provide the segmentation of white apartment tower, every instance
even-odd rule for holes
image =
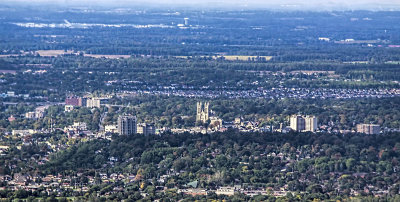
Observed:
[[[292,115],[290,118],[290,128],[294,130],[295,131],[301,131],[305,130],[305,119],[300,115]]]
[[[306,132],[310,131],[311,132],[315,132],[317,128],[318,120],[316,116],[311,116],[307,115],[307,116],[296,115],[292,115],[290,118],[290,128],[291,128],[296,131],[302,132]]]
[[[308,131],[315,132],[317,129],[318,120],[316,116],[307,116],[303,119],[305,119],[305,131]]]
[[[185,26],[189,26],[189,18],[184,18],[184,22]]]

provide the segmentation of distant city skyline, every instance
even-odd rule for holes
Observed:
[[[355,0],[351,1],[341,0],[323,0],[325,1],[311,0],[304,1],[300,0],[280,0],[282,1],[274,0],[270,1],[254,0],[203,0],[205,1],[197,0],[188,1],[180,0],[116,0],[111,1],[107,0],[6,0],[2,3],[17,3],[38,4],[48,4],[66,6],[109,6],[113,7],[135,5],[135,7],[141,6],[144,7],[171,7],[180,6],[187,7],[196,6],[196,8],[233,8],[252,9],[257,8],[261,9],[266,8],[271,8],[295,10],[329,10],[333,9],[340,10],[355,10],[359,9],[376,10],[399,10],[400,6],[400,1],[392,0],[382,0],[378,1],[374,0]]]

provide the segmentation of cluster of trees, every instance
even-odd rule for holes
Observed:
[[[169,188],[184,188],[188,182],[199,180],[199,187],[213,190],[217,187],[238,184],[246,184],[257,187],[278,189],[282,187],[294,192],[305,192],[304,196],[320,199],[336,198],[336,196],[345,197],[350,195],[351,190],[359,191],[361,195],[366,196],[377,190],[389,190],[388,196],[394,196],[398,194],[398,178],[397,171],[399,167],[400,149],[399,134],[379,135],[337,135],[327,134],[323,135],[292,133],[286,135],[276,134],[242,133],[229,131],[224,133],[210,134],[164,134],[160,136],[144,136],[138,135],[113,137],[113,141],[105,140],[96,140],[78,144],[66,150],[54,154],[48,163],[40,167],[43,174],[55,174],[59,173],[70,174],[82,172],[95,177],[95,172],[86,172],[94,169],[99,172],[114,173],[132,173],[142,176],[142,179],[154,179],[139,190],[146,190],[145,187],[165,186]],[[172,176],[163,184],[155,179],[172,171],[180,173],[180,175]],[[119,160],[111,165],[108,161],[111,156]],[[156,199],[157,195],[153,192],[152,199]],[[141,182],[136,182],[138,187]],[[364,191],[369,188],[369,192]]]
[[[37,201],[40,197],[40,201],[51,202],[68,202],[78,200],[78,201],[103,202],[116,200],[133,201],[148,201],[153,198],[144,198],[140,194],[138,186],[127,186],[127,191],[123,193],[115,194],[106,197],[101,195],[99,196],[93,192],[102,190],[105,191],[110,190],[112,186],[97,186],[88,192],[91,194],[85,194],[84,196],[64,197],[66,196],[57,197],[56,193],[47,194],[44,188],[41,188],[36,191],[32,192],[24,190],[10,191],[12,190],[0,190],[0,197],[9,199],[10,200],[19,200],[24,199],[28,201]],[[167,191],[162,197],[158,196],[159,201],[181,201],[185,202],[196,201],[248,201],[255,202],[268,201],[275,202],[298,201],[311,201],[315,199],[309,195],[301,194],[294,196],[291,194],[283,197],[265,196],[260,195],[258,196],[250,197],[243,194],[236,194],[233,196],[216,195],[215,193],[208,194],[207,196],[195,196],[178,194],[172,191]],[[396,202],[400,200],[400,196],[388,196],[376,197],[372,196],[346,197],[341,197],[339,196],[331,201],[337,200],[352,201],[381,202],[380,201]],[[156,193],[156,188],[151,186],[145,189],[151,193]]]
[[[55,150],[51,149],[45,141],[55,144],[67,145],[66,144],[68,140],[62,132],[58,131],[52,134],[42,134],[28,135],[22,138],[13,137],[7,138],[3,136],[0,139],[2,146],[9,146],[9,149],[5,152],[4,152],[0,158],[0,175],[9,175],[13,176],[14,173],[28,173],[33,172],[43,157],[47,156]],[[1,181],[0,183],[5,183],[5,181]],[[18,148],[17,145],[22,145]]]

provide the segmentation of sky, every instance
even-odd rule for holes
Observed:
[[[400,6],[400,0],[2,0],[0,1],[11,3],[18,3],[41,4],[45,3],[68,6],[74,5],[89,6],[111,6],[115,7],[122,6],[139,6],[141,5],[145,7],[151,6],[160,7],[182,6],[219,7],[255,8],[276,8],[300,10],[305,9],[331,9],[354,10],[358,9],[377,10],[399,10]]]

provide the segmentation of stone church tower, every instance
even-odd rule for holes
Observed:
[[[203,106],[203,103],[201,102],[197,102],[197,109],[196,118],[196,122],[200,122],[205,123],[208,119],[209,121],[209,102],[205,102]]]

